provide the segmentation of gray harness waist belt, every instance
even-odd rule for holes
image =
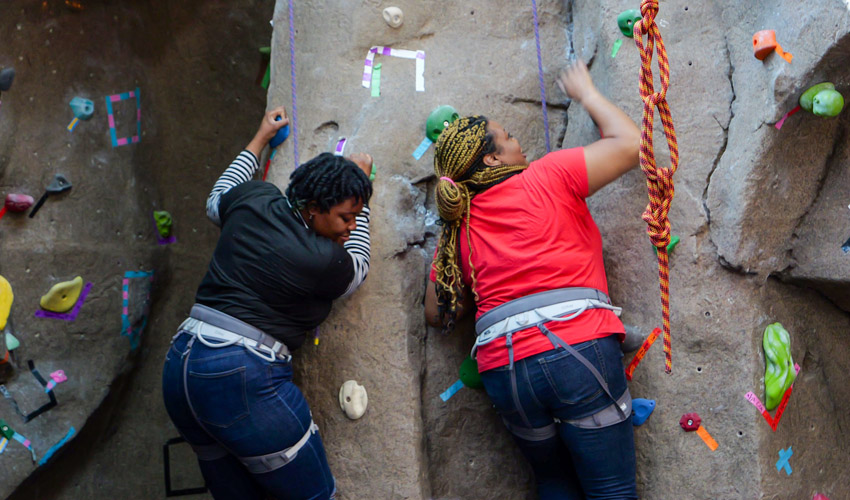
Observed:
[[[250,350],[255,351],[263,345],[271,355],[271,360],[276,356],[286,359],[291,359],[290,352],[286,345],[259,329],[247,323],[220,311],[200,304],[194,304],[190,313],[190,319],[181,324],[181,329],[196,335],[200,333],[204,338],[226,342],[230,344],[239,343]]]
[[[577,287],[557,289],[541,292],[515,299],[494,308],[481,316],[476,322],[476,334],[480,335],[495,325],[512,317],[530,312],[536,309],[547,308],[565,303],[571,303],[581,301],[590,301],[590,305],[586,309],[607,307],[618,312],[620,308],[615,308],[610,299],[604,292],[593,288]],[[528,325],[523,327],[535,326],[536,321],[528,321]]]

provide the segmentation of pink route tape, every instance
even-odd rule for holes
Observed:
[[[381,46],[372,46],[368,52],[364,62],[364,70],[362,80],[362,86],[365,88],[370,88],[372,84],[372,75],[375,56],[379,54],[386,56],[397,57],[407,59],[414,59],[416,62],[415,87],[417,92],[424,92],[425,51],[421,50],[411,50],[397,49]]]
[[[774,125],[777,130],[781,129],[785,121],[792,116],[798,112],[802,109],[801,106],[798,105],[786,114]]]
[[[758,397],[751,391],[745,394],[745,399],[755,406],[757,410],[761,413],[763,417],[774,432],[775,432],[783,414],[793,389],[793,383],[785,392],[774,417],[772,417]],[[795,370],[798,376],[801,369],[799,365],[795,363]]]
[[[77,302],[71,311],[66,313],[59,313],[42,310],[37,310],[34,315],[38,317],[56,319],[67,321],[73,321],[75,320],[89,293],[93,285],[91,282],[88,282],[83,289]]]

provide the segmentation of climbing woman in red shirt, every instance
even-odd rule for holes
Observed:
[[[620,309],[611,305],[603,262],[601,236],[586,203],[586,198],[638,165],[640,132],[631,119],[595,89],[585,64],[580,61],[561,74],[557,83],[573,101],[582,105],[601,130],[603,138],[587,146],[555,151],[529,164],[518,141],[498,123],[481,116],[463,117],[447,127],[438,139],[435,157],[436,201],[443,228],[426,294],[425,313],[429,324],[452,330],[456,321],[476,305],[477,309],[475,351],[485,390],[534,471],[540,499],[636,499],[635,452],[631,416],[631,399],[626,383],[619,344],[625,333],[618,316]]]

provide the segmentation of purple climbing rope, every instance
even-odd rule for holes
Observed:
[[[536,0],[532,0],[532,4],[534,24],[534,30],[538,64],[538,72],[544,123],[545,138],[545,142],[547,153],[551,151],[550,144],[550,139],[548,117],[545,86],[542,62],[539,28],[538,14]]]
[[[300,166],[298,145],[297,106],[296,75],[295,46],[294,9],[293,4],[295,0],[289,0],[289,28],[290,50],[291,78],[292,117],[292,128],[291,133],[293,140],[293,145],[294,163],[296,169]],[[548,143],[548,129],[547,131],[547,145]]]

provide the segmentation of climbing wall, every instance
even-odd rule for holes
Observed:
[[[175,329],[187,313],[218,234],[203,216],[203,200],[218,175],[254,132],[263,108],[283,104],[298,115],[296,135],[279,148],[267,179],[284,188],[294,165],[296,138],[300,162],[339,147],[373,154],[378,169],[372,208],[372,269],[364,286],[351,298],[337,302],[330,318],[295,357],[296,379],[314,410],[343,499],[534,499],[531,474],[483,392],[458,383],[458,369],[473,341],[470,321],[449,337],[424,326],[421,295],[439,229],[433,203],[433,147],[424,142],[426,116],[439,105],[450,104],[462,114],[485,113],[517,137],[531,160],[546,153],[531,1],[292,0],[295,47],[290,46],[290,1],[271,6],[248,0],[108,5],[101,2],[7,1],[0,8],[0,67],[16,66],[15,84],[0,96],[0,171],[3,193],[27,193],[38,199],[56,172],[67,176],[74,188],[49,199],[34,218],[8,212],[0,222],[0,272],[14,287],[13,332],[22,344],[14,352],[15,375],[5,385],[11,398],[0,398],[0,417],[30,442],[40,461],[53,445],[64,444],[43,468],[12,438],[0,458],[6,466],[0,494],[14,498],[158,498],[164,495],[162,445],[176,434],[162,407],[159,385],[162,358]],[[673,373],[665,374],[661,340],[648,350],[629,385],[633,396],[656,400],[655,412],[636,431],[639,496],[649,499],[811,498],[816,491],[834,500],[846,497],[850,388],[841,382],[850,369],[848,262],[848,114],[827,120],[801,111],[777,125],[809,86],[829,80],[848,97],[848,7],[838,0],[812,5],[789,1],[662,0],[657,20],[667,47],[671,73],[669,101],[676,125],[681,161],[670,219],[680,242],[669,258]],[[597,87],[639,123],[642,107],[637,88],[640,60],[636,47],[616,26],[619,13],[640,7],[636,0],[539,0],[537,4],[551,147],[583,146],[600,136],[582,107],[568,103],[553,83],[557,72],[576,56],[588,62]],[[590,198],[589,205],[603,236],[611,296],[623,309],[623,323],[645,333],[661,325],[657,266],[640,215],[648,201],[644,177],[637,168]],[[786,326],[800,374],[775,431],[745,395],[764,397],[763,329],[776,321]],[[53,285],[79,275],[93,286],[74,321],[34,316],[41,296]],[[340,411],[337,391],[350,378],[366,386],[370,404],[363,418],[352,422]],[[201,486],[196,465],[186,447],[173,446],[170,473],[175,489]],[[773,52],[761,61],[753,57],[752,34],[771,28],[792,62]],[[52,389],[57,405],[26,423],[24,415],[52,401],[26,363],[29,358],[47,383],[59,369],[68,377]],[[159,246],[151,211],[166,209],[173,215],[176,243]],[[704,429],[719,444],[715,451],[678,425],[683,413],[699,413]],[[93,100],[94,117],[74,123],[69,101],[76,95]],[[269,93],[257,85],[265,68],[257,48],[272,45]],[[390,5],[403,11],[403,23],[394,29],[381,16]],[[658,163],[667,166],[660,123],[655,130]]]
[[[848,317],[837,297],[843,283],[830,270],[845,270],[839,232],[848,230],[838,181],[846,168],[837,145],[845,118],[824,119],[805,113],[789,117],[780,131],[774,126],[809,85],[830,79],[843,91],[839,35],[847,31],[847,9],[838,2],[812,10],[787,1],[738,7],[728,2],[663,1],[657,20],[666,41],[672,81],[668,98],[676,122],[682,163],[676,177],[676,196],[670,216],[679,244],[671,256],[673,374],[665,375],[661,341],[651,348],[635,372],[631,394],[657,401],[656,411],[637,431],[639,492],[643,498],[752,498],[780,491],[804,499],[819,491],[838,498],[841,463],[827,464],[817,456],[837,458],[844,415],[819,410],[843,405],[845,391],[829,380],[846,369]],[[398,30],[381,23],[380,11],[391,4],[377,1],[321,9],[295,4],[297,87],[312,89],[298,94],[302,159],[333,148],[340,137],[348,137],[348,146],[374,153],[380,169],[373,204],[376,258],[367,288],[338,308],[314,355],[305,352],[299,364],[305,389],[328,395],[345,377],[361,378],[376,397],[363,421],[346,422],[330,397],[311,400],[328,422],[330,457],[345,495],[396,498],[399,484],[397,452],[409,458],[424,451],[420,468],[406,471],[410,486],[433,498],[482,498],[526,498],[533,489],[528,471],[482,392],[457,384],[458,368],[472,342],[470,323],[450,338],[421,327],[421,285],[438,231],[433,205],[432,148],[418,161],[410,155],[421,142],[424,118],[438,104],[452,104],[463,114],[483,113],[507,126],[533,158],[545,153],[531,3],[445,2],[425,11],[415,4],[400,2],[406,21]],[[635,45],[617,30],[617,14],[640,5],[626,2],[539,2],[541,41],[553,147],[587,145],[599,132],[581,107],[568,105],[552,83],[557,72],[574,54],[590,62],[596,85],[639,123],[641,110],[637,84],[640,59]],[[591,198],[590,206],[603,234],[612,297],[624,307],[624,323],[646,333],[660,325],[657,268],[640,216],[647,197],[643,174],[636,169]],[[791,332],[793,357],[803,370],[775,431],[744,396],[751,391],[763,400],[764,359],[761,344],[764,327],[779,321]],[[270,104],[290,100],[288,3],[278,1]],[[374,70],[361,78],[362,60],[372,46],[425,51],[425,93],[416,93],[412,62],[381,56],[380,93],[374,91]],[[772,29],[787,52],[795,53],[791,64],[774,53],[764,61],[754,59],[751,38],[761,29]],[[716,451],[678,425],[681,415],[698,412],[705,430],[718,444]],[[419,409],[399,383],[407,383],[408,368],[419,383]],[[275,158],[276,181],[283,184],[291,164],[286,156]],[[792,250],[809,264],[805,275],[792,265]],[[414,413],[402,436],[391,421]],[[660,139],[655,150],[662,166],[668,166],[666,147]],[[395,446],[377,457],[370,451],[389,438]],[[771,263],[760,269],[743,264],[738,255]],[[834,190],[828,208],[818,186]],[[831,235],[827,250],[819,225]],[[397,479],[385,484],[384,470]]]

